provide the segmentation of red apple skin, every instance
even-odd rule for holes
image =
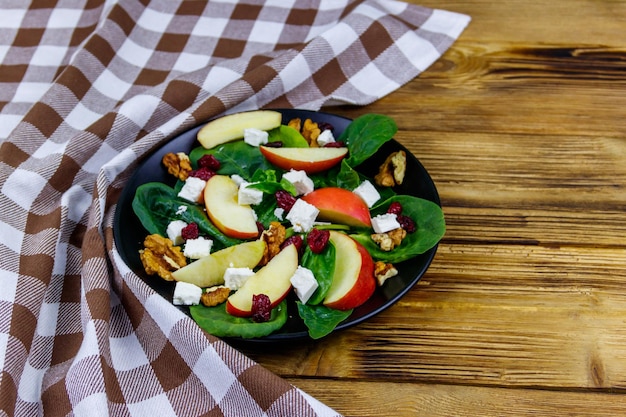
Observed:
[[[318,219],[351,226],[360,227],[371,227],[371,220],[369,208],[363,199],[351,191],[337,187],[325,187],[313,191],[300,198],[319,209]]]
[[[227,300],[226,303],[226,312],[233,316],[245,318],[253,316],[251,311],[242,310],[236,307]],[[276,299],[271,302],[271,309],[275,308],[281,302],[286,298],[291,290],[289,287],[283,295]],[[260,294],[255,294],[258,295]]]
[[[359,243],[353,240],[361,257],[361,267],[358,276],[350,290],[337,300],[329,303],[325,302],[323,304],[327,307],[343,311],[355,308],[361,305],[372,296],[376,288],[376,280],[374,274],[374,263],[373,259],[365,247]],[[342,261],[338,258],[337,262]]]
[[[348,148],[275,148],[260,146],[259,148],[264,157],[271,163],[276,166],[285,170],[291,169],[304,171],[310,174],[321,172],[329,169],[336,165],[347,155]],[[315,160],[307,159],[306,156],[309,152],[317,152],[323,149],[328,149],[337,154],[328,159]],[[295,155],[286,156],[282,154],[286,151]]]

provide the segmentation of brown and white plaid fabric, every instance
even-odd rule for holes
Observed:
[[[0,8],[0,415],[92,415],[329,416],[337,413],[266,370],[221,341],[202,332],[194,323],[148,287],[120,261],[112,236],[113,217],[122,187],[142,157],[174,136],[219,114],[265,107],[292,107],[319,109],[322,105],[370,103],[404,84],[429,66],[452,44],[469,22],[468,16],[386,0],[275,0],[271,1],[91,0],[2,0]]]

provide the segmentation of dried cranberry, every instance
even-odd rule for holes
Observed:
[[[324,145],[324,147],[331,148],[339,148],[346,147],[345,143],[342,141],[336,141],[334,142],[330,142]]]
[[[297,199],[288,192],[283,190],[280,190],[275,193],[275,197],[277,202],[277,206],[288,212],[292,208]]]
[[[207,168],[203,167],[196,170],[190,172],[189,176],[199,178],[205,181],[208,181],[211,177],[215,175],[217,173]]]
[[[389,207],[387,211],[387,213],[389,213],[399,215],[402,213],[403,208],[400,202],[392,202]]]
[[[323,132],[324,130],[328,130],[333,131],[334,129],[333,125],[327,122],[318,122],[318,128]]]
[[[291,244],[295,245],[298,252],[299,253],[301,253],[302,248],[303,244],[303,240],[301,236],[299,235],[293,235],[285,240],[280,246],[281,250]]]
[[[283,142],[279,141],[270,141],[272,142],[268,142],[263,146],[274,148],[279,148],[283,147]]]
[[[181,230],[181,234],[182,238],[186,240],[193,239],[197,239],[199,236],[199,229],[198,225],[194,222],[190,223]]]
[[[258,232],[259,234],[260,235],[265,229],[264,225],[260,222],[257,221],[256,223]]]
[[[263,294],[259,294],[257,295],[253,295],[252,300],[252,306],[251,310],[252,314],[252,320],[256,322],[266,322],[270,320],[271,314],[271,303],[270,299],[267,295]]]
[[[309,233],[307,236],[307,243],[311,250],[315,253],[321,253],[326,247],[328,243],[330,236],[330,232],[327,230],[321,230],[314,228]]]
[[[208,154],[210,155],[203,155],[198,161],[198,166],[201,168],[206,168],[213,171],[216,171],[220,169],[221,165],[214,155]]]
[[[416,229],[416,225],[413,219],[412,220],[409,216],[403,215],[397,215],[397,220],[401,227],[409,233],[413,233]]]

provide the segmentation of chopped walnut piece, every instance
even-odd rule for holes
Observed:
[[[308,142],[310,147],[318,147],[317,140],[321,132],[321,131],[317,123],[314,122],[310,119],[306,119],[302,128],[302,134]]]
[[[288,126],[293,128],[299,132],[301,131],[301,119],[299,118],[293,118],[295,119],[291,119],[288,123]]]
[[[266,244],[263,256],[259,264],[260,266],[264,265],[277,254],[280,252],[280,247],[286,238],[286,229],[280,222],[271,222],[270,227],[262,232],[261,239],[264,240]]]
[[[402,150],[391,153],[380,167],[379,172],[374,179],[377,185],[382,186],[391,187],[402,184],[406,171],[406,153]]]
[[[371,237],[379,246],[383,251],[391,251],[396,247],[400,245],[407,233],[403,228],[398,228],[385,233],[376,233],[371,235]]]
[[[163,165],[167,168],[169,174],[176,176],[180,180],[184,181],[188,178],[189,174],[192,170],[191,163],[189,158],[186,154],[182,152],[176,153],[168,153],[163,156],[162,161]]]
[[[152,275],[156,274],[165,280],[169,281],[173,281],[172,272],[181,268],[187,264],[186,259],[182,252],[180,247],[174,246],[171,240],[156,234],[151,234],[146,237],[144,241],[144,249],[140,251],[140,258],[147,274]]]
[[[208,307],[212,307],[221,304],[227,300],[230,294],[230,289],[225,286],[214,286],[216,287],[211,287],[202,293],[200,301],[204,306]]]
[[[374,269],[374,274],[377,280],[379,286],[382,286],[386,280],[398,274],[398,270],[390,263],[386,263],[381,261],[376,261]]]

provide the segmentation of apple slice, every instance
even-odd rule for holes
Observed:
[[[230,177],[223,175],[215,175],[208,180],[204,189],[204,201],[208,216],[210,219],[221,232],[230,237],[242,239],[249,239],[258,237],[259,232],[257,227],[255,214],[250,205],[242,205],[238,204],[238,186]]]
[[[252,315],[252,301],[253,295],[265,294],[270,298],[272,308],[279,304],[288,294],[292,286],[290,279],[294,274],[298,266],[298,252],[294,244],[287,246],[276,255],[263,267],[247,280],[242,287],[228,298],[226,306],[226,311],[233,316],[244,317],[248,317]]]
[[[347,235],[336,231],[330,231],[330,239],[335,247],[336,252],[335,259],[335,268],[331,285],[323,302],[325,306],[340,310],[348,310],[359,306],[372,296],[376,287],[376,282],[374,274],[374,261],[365,247]]]
[[[266,131],[280,126],[282,120],[282,116],[280,112],[269,110],[256,110],[252,111],[231,114],[215,119],[209,122],[200,129],[197,134],[197,139],[204,148],[209,149],[221,144],[239,139],[244,136],[244,130],[248,128],[254,128]]]
[[[371,220],[369,208],[363,199],[351,191],[337,187],[326,187],[315,190],[300,198],[319,209],[318,219],[356,227],[371,227]]]
[[[308,148],[304,148],[286,147],[276,148],[264,146],[259,147],[261,152],[268,161],[274,165],[285,170],[291,169],[304,171],[310,174],[320,172],[328,169],[339,163],[348,154],[348,148],[344,147],[332,148],[334,147]]]
[[[222,249],[199,259],[172,273],[173,278],[177,281],[191,283],[203,288],[216,285],[220,285],[224,283],[224,274],[227,268],[231,267],[241,267],[254,268],[260,261],[263,256],[266,244],[263,240],[259,239],[258,240],[242,243]]]

